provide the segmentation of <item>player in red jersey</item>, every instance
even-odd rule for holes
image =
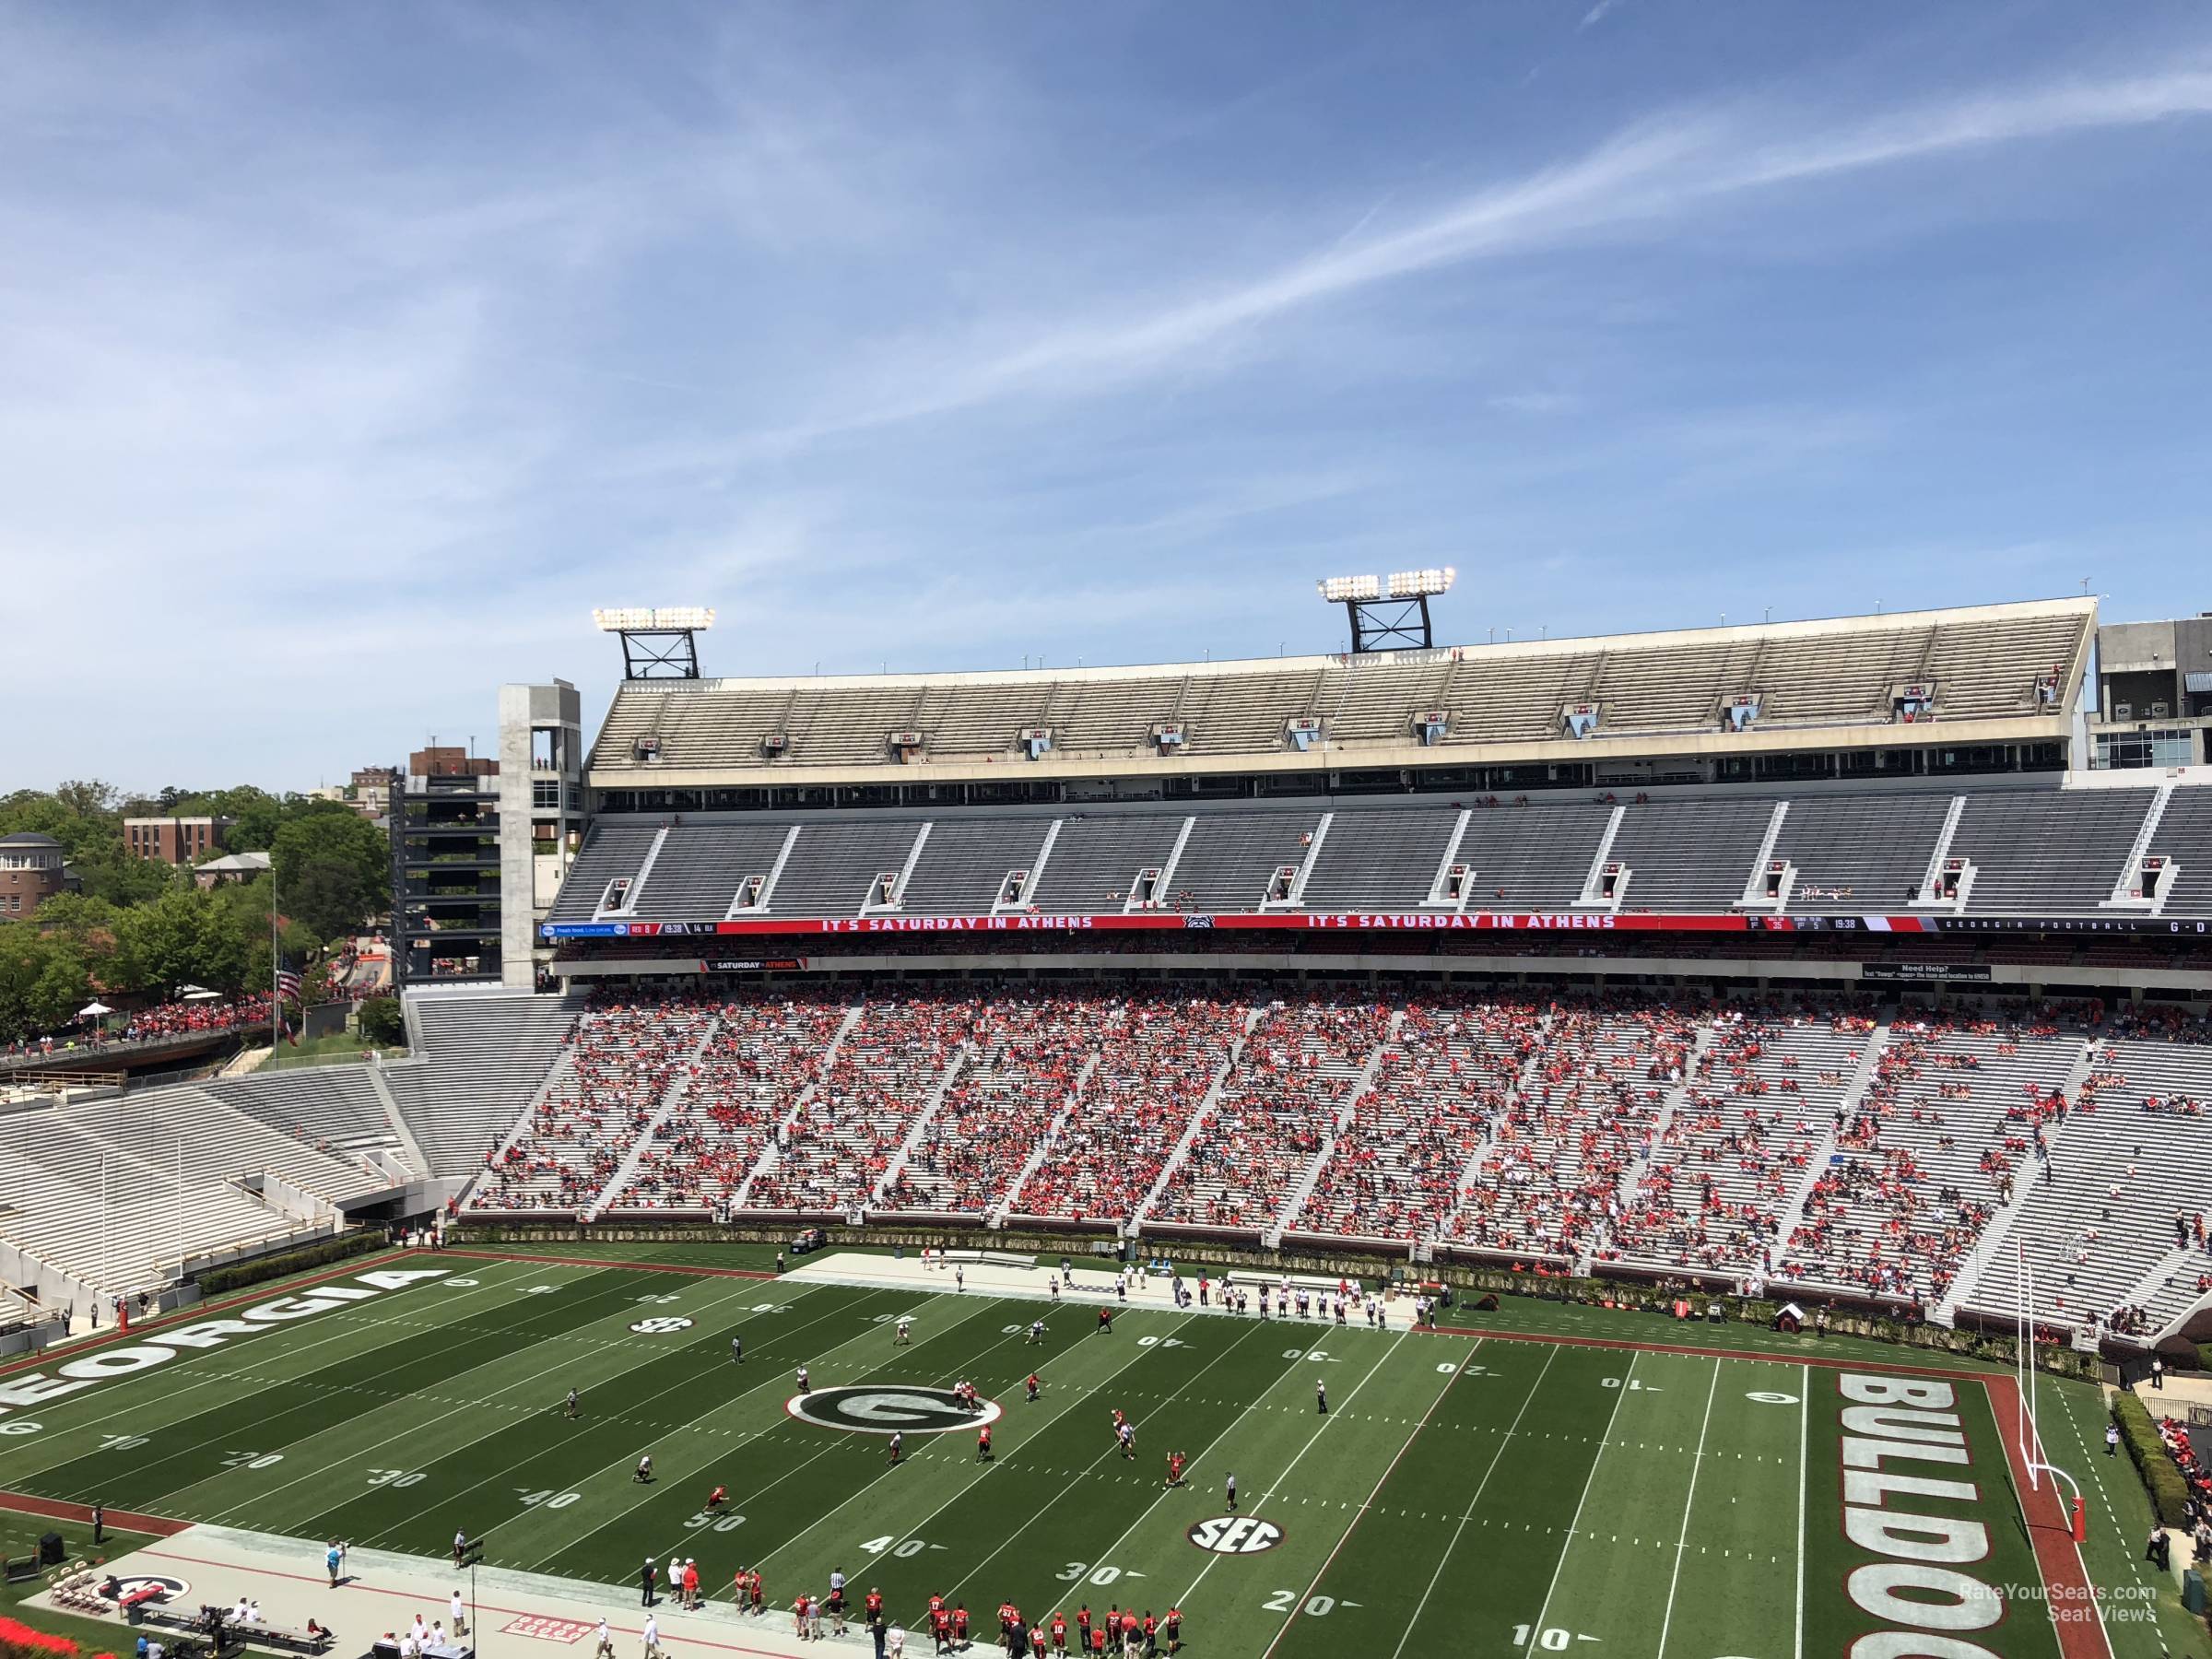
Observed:
[[[719,1509],[722,1504],[726,1501],[726,1491],[724,1486],[716,1485],[712,1490],[706,1501],[706,1509],[711,1512]]]
[[[979,1430],[977,1447],[977,1461],[992,1461],[992,1430],[990,1425],[984,1424]]]
[[[1183,1453],[1176,1452],[1171,1453],[1167,1461],[1166,1487],[1171,1488],[1182,1486],[1185,1459]]]
[[[1178,1607],[1171,1606],[1168,1610],[1162,1622],[1161,1632],[1166,1641],[1168,1653],[1171,1656],[1180,1653],[1182,1635],[1182,1615]]]
[[[951,1617],[955,1645],[965,1647],[969,1642],[971,1619],[963,1602],[956,1605]]]
[[[1051,1619],[1052,1645],[1054,1653],[1065,1653],[1066,1647],[1067,1622],[1064,1613],[1056,1608]]]
[[[1090,1650],[1093,1624],[1093,1616],[1086,1602],[1080,1605],[1077,1618],[1078,1650],[1087,1653]]]
[[[1041,1387],[1041,1381],[1037,1373],[1031,1372],[1026,1380],[1027,1397],[1029,1401],[1035,1402],[1039,1397]]]

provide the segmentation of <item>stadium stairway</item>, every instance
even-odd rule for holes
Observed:
[[[1016,1179],[1010,1183],[1001,1201],[989,1213],[985,1225],[994,1230],[1005,1228],[1008,1216],[1014,1212],[1021,1192],[1056,1147],[1072,1115],[1078,1108],[1100,1062],[1100,1054],[1095,1051],[1087,1057],[1075,1082],[1043,1135],[1040,1137]]]
[[[722,1017],[714,1014],[706,1020],[700,1036],[679,1062],[679,1067],[644,1128],[637,1134],[614,1173],[596,1194],[580,1219],[587,1222],[594,1219],[624,1193],[646,1153],[653,1148],[656,1135],[689,1095],[703,1057],[722,1028]]]
[[[1787,1206],[1779,1214],[1773,1237],[1777,1265],[1781,1254],[1801,1224],[1815,1184],[1837,1149],[1840,1122],[1833,1112],[1824,1134],[1810,1158],[1804,1177],[1797,1184]],[[1859,1112],[1865,1096],[1879,1076],[1879,1062],[1888,1041],[1890,1029],[1887,1022],[1877,1024],[1869,1033],[1857,1067],[1835,1110],[1846,1123]]]
[[[730,1203],[732,1211],[745,1208],[752,1190],[759,1180],[777,1166],[793,1133],[818,1091],[819,1085],[810,1085],[794,1098],[790,1108]],[[848,1008],[836,1032],[823,1053],[818,1076],[830,1076],[847,1040],[865,1011],[865,1003],[855,1003]]]
[[[1499,1141],[1494,1124],[1470,1155],[1454,1185],[1453,1216],[1465,1206],[1469,1194],[1477,1188]],[[1504,1103],[1507,1110],[1529,1094],[1531,1084],[1546,1055],[1555,1017],[1547,1012],[1539,1018],[1535,1030],[1540,1039],[1521,1068]],[[1448,1231],[1452,1218],[1447,1216],[1445,1228]]]
[[[496,1154],[496,1161],[503,1162],[529,1133],[540,1109],[554,1091],[572,1077],[575,1067],[575,1049],[573,1043],[564,1043],[558,1059],[523,1106],[515,1120],[500,1140]],[[485,1171],[480,1170],[471,1180],[472,1191]],[[488,1161],[486,1171],[492,1166]]]
[[[417,1176],[426,1178],[430,1174],[428,1159],[398,1105],[386,1077],[381,1054],[373,1054],[366,1069],[371,1088],[378,1097],[398,1144],[398,1153],[406,1168]]]
[[[1959,1308],[1976,1296],[1989,1264],[1995,1260],[2018,1220],[2030,1206],[2039,1182],[2039,1170],[2027,1164],[2011,1199],[2001,1206],[1962,1262],[1947,1292],[1929,1314],[1930,1322],[1947,1328],[1954,1327]],[[2096,1050],[2086,1039],[2060,1088],[2068,1101],[2079,1100],[2096,1057]],[[2045,1139],[2053,1157],[2066,1142],[2067,1126],[2080,1124],[2082,1115],[2077,1112],[2053,1124]]]
[[[1135,1214],[1124,1224],[1126,1236],[1137,1237],[1167,1190],[1173,1174],[1188,1158],[1219,1100],[1226,1086],[1235,1073],[1247,1041],[1266,1013],[1264,1004],[1248,1008],[1241,1034],[1229,1049],[1179,1141],[1166,1160]]]
[[[915,1149],[929,1131],[943,1106],[952,1084],[967,1067],[982,1058],[982,1053],[974,1043],[963,1041],[931,1088],[900,1145],[867,1199],[871,1206],[885,1204],[887,1193],[896,1185]]]
[[[1682,1077],[1665,1091],[1643,1147],[1623,1169],[1616,1194],[1624,1209],[1633,1203],[1658,1148],[1665,1143],[1671,1124],[1685,1098],[1699,1081],[1699,1063],[1714,1039],[1713,1027],[1707,1021],[1700,1020],[1684,1060]],[[1598,1253],[1611,1242],[1615,1224],[1608,1220],[1575,1263],[1575,1273],[1586,1277],[1591,1274]]]
[[[1314,1156],[1291,1187],[1263,1240],[1267,1249],[1280,1249],[1284,1236],[1307,1203],[1335,1151],[1338,1138],[1350,1127],[1358,1103],[1371,1091],[1384,1053],[1395,1042],[1406,1018],[1403,1006],[1392,1010],[1385,1035],[1371,1050]]]

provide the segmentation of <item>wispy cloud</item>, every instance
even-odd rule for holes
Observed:
[[[1635,124],[1575,159],[1479,189],[1392,231],[1337,240],[1320,252],[1203,294],[1147,310],[1077,320],[1007,348],[977,347],[957,365],[935,361],[921,376],[876,401],[761,436],[780,447],[865,428],[921,419],[1005,398],[1098,394],[1189,362],[1220,341],[1273,320],[1430,270],[1530,254],[1575,240],[1636,233],[1724,200],[1965,150],[2212,114],[2212,70],[2181,69],[2159,75],[2028,88],[1929,103],[1810,130],[1773,107],[1724,113],[1685,112]]]
[[[606,655],[582,624],[593,604],[694,601],[721,606],[709,667],[731,672],[1011,664],[1326,646],[1337,620],[1311,596],[1317,572],[1439,561],[1473,572],[1453,627],[1598,628],[1733,609],[1746,579],[1848,608],[1854,546],[2094,547],[2124,492],[2143,544],[2184,559],[2204,512],[2205,394],[2187,370],[2212,344],[2191,274],[2212,261],[2212,231],[2174,210],[2212,160],[2212,82],[2201,34],[2082,51],[2058,29],[1950,62],[1856,18],[1836,26],[1852,53],[1817,54],[1754,0],[1616,15],[1621,0],[1583,0],[1587,41],[1532,93],[1515,84],[1577,14],[1438,10],[1399,27],[1355,12],[1286,14],[1255,54],[1244,11],[1032,12],[1002,28],[941,10],[667,11],[633,29],[583,6],[516,15],[470,0],[396,0],[387,11],[164,12],[133,22],[34,1],[0,13],[0,555],[11,616],[98,618],[105,663],[88,676],[69,629],[18,626],[0,653],[10,725],[0,787],[96,769],[135,783],[312,781],[437,731],[488,730],[493,681],[563,673],[605,695]],[[1635,59],[1590,77],[1610,23],[1635,23]],[[1844,548],[1800,571],[1774,555],[1794,545]]]

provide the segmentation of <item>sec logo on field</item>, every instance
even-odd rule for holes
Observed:
[[[1186,1536],[1196,1547],[1216,1554],[1235,1556],[1258,1554],[1273,1549],[1284,1541],[1285,1535],[1277,1524],[1256,1516],[1219,1516],[1197,1522],[1187,1530]]]
[[[634,1323],[628,1328],[634,1334],[670,1334],[692,1327],[693,1321],[688,1317],[675,1316],[653,1316]]]
[[[996,1401],[980,1400],[980,1410],[969,1411],[951,1390],[922,1385],[879,1384],[824,1388],[788,1399],[785,1409],[791,1416],[819,1427],[887,1436],[895,1432],[930,1434],[976,1428],[996,1421],[1003,1412]]]

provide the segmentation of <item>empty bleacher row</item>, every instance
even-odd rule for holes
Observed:
[[[483,1169],[488,1148],[498,1146],[515,1126],[558,1059],[582,1006],[581,999],[494,992],[409,996],[406,1006],[415,1059],[384,1067],[382,1077],[433,1177],[468,1176]]]
[[[2003,1020],[1877,1008],[1855,1000],[1677,1002],[1630,994],[1519,999],[1225,979],[1202,996],[1162,996],[1137,981],[984,982],[756,987],[726,997],[607,1002],[577,1017],[575,1043],[590,1063],[566,1061],[468,1200],[471,1209],[901,1216],[1134,1225],[1147,1234],[1335,1238],[1781,1287],[1799,1292],[2007,1312],[2016,1288],[2005,1250],[2024,1243],[2037,1264],[2038,1311],[2069,1324],[2138,1305],[2141,1318],[2168,1323],[2202,1299],[2212,1274],[2197,1212],[2212,1135],[2212,1028],[2088,1027],[2054,1013]]]
[[[363,1161],[325,1154],[234,1109],[203,1088],[172,1088],[63,1106],[40,1106],[0,1114],[0,1239],[41,1264],[113,1295],[171,1283],[188,1260],[330,1230],[336,1204],[373,1194],[392,1185],[391,1176]],[[254,1188],[265,1176],[294,1190],[292,1204]]]
[[[652,828],[612,817],[595,823],[550,913],[555,924],[993,913],[1097,914],[1147,908],[1212,913],[1593,909],[1651,913],[1727,913],[1780,905],[1790,912],[1900,912],[1913,908],[1938,853],[1971,863],[1960,914],[1994,916],[2115,915],[2109,902],[2135,880],[2129,859],[2159,793],[2151,786],[2102,788],[2009,787],[1951,792],[1558,799],[1222,806],[1191,811],[1155,806],[920,817],[881,813],[736,820],[694,816]],[[2212,916],[2212,789],[2173,789],[2151,839],[2180,868],[2157,914]],[[1595,880],[1600,853],[1626,874],[1609,903]],[[1777,863],[1791,868],[1787,888],[1763,900],[1765,869]]]
[[[1281,754],[1297,722],[1355,761],[1360,750],[1408,747],[1421,714],[1446,715],[1437,747],[1446,750],[1559,739],[1567,706],[1595,706],[1597,739],[1716,731],[1732,699],[1755,696],[1759,726],[1817,728],[1891,724],[1900,686],[1932,686],[1934,702],[1915,718],[1947,723],[2046,716],[2077,682],[2094,618],[2093,601],[2065,600],[1812,622],[1403,653],[1052,672],[630,683],[619,691],[590,758],[594,783],[648,780],[656,770],[772,776],[779,769],[889,767],[921,761],[1030,763],[1030,734],[1050,733],[1046,759],[1055,764],[1151,756],[1163,725],[1180,733],[1170,751],[1203,758]],[[2057,674],[2056,697],[2039,695],[2038,678]]]

